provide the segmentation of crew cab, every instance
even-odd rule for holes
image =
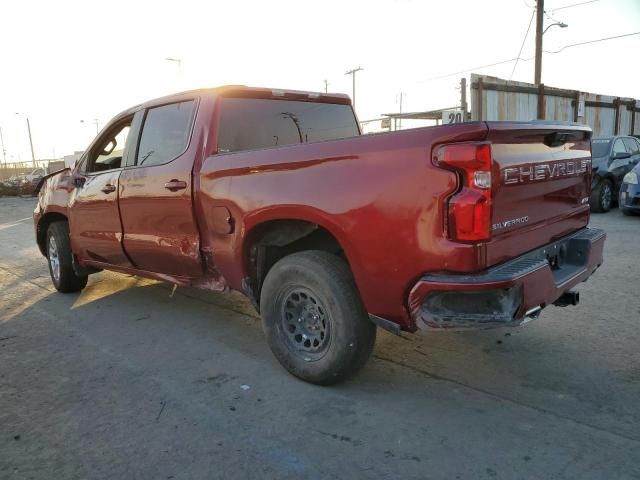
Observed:
[[[289,372],[309,382],[330,385],[347,377],[364,365],[375,343],[376,325],[394,332],[516,326],[534,317],[546,306],[577,304],[578,293],[570,289],[586,279],[601,265],[605,232],[588,228],[591,179],[591,129],[578,124],[474,122],[362,136],[349,97],[342,95],[230,86],[181,93],[144,103],[118,114],[99,134],[76,165],[43,179],[34,216],[37,245],[47,259],[54,286],[63,293],[84,289],[89,274],[106,269],[219,292],[231,289],[243,292],[261,314],[265,335],[275,356]]]

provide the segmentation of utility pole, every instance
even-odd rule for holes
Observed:
[[[398,129],[401,130],[402,126],[402,111],[403,97],[407,94],[404,92],[400,92],[399,95],[399,113],[400,115],[398,119]]]
[[[31,151],[32,160],[34,168],[36,167],[36,161],[35,157],[31,131],[29,118],[25,115],[27,126],[30,145]],[[16,111],[16,115],[20,115],[21,113]]]
[[[466,84],[466,77],[462,77],[460,82],[461,94],[461,108],[463,112],[463,117],[462,121],[465,122],[467,121],[467,105]]]
[[[325,94],[328,93],[328,80],[325,79],[324,81],[325,89]]]
[[[3,136],[2,132],[2,128],[0,126],[0,142],[2,150],[3,159],[3,163],[6,167],[6,150],[4,144]]]
[[[353,69],[346,72],[345,75],[352,75],[352,97],[353,107],[355,111],[356,103],[356,72],[363,70],[360,66],[357,68]]]
[[[535,59],[535,77],[534,81],[535,85],[539,85],[541,82],[541,76],[543,40],[544,0],[537,0],[536,9],[536,26]]]

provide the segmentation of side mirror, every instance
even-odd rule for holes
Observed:
[[[614,153],[612,157],[613,160],[617,160],[626,159],[631,157],[631,154],[627,152],[616,152],[618,153]]]

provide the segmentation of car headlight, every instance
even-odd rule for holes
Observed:
[[[634,184],[638,184],[638,175],[634,172],[629,172],[624,176],[623,181],[625,183]]]

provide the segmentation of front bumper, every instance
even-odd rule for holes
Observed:
[[[422,277],[411,290],[408,301],[410,315],[418,328],[452,329],[457,328],[487,328],[500,326],[519,325],[529,316],[536,314],[543,308],[557,301],[563,294],[579,283],[585,281],[603,263],[603,248],[606,235],[604,230],[585,228],[575,233],[497,266],[476,274],[429,274]]]
[[[623,183],[620,190],[619,199],[619,207],[622,209],[632,211],[640,211],[640,185],[637,184]]]

